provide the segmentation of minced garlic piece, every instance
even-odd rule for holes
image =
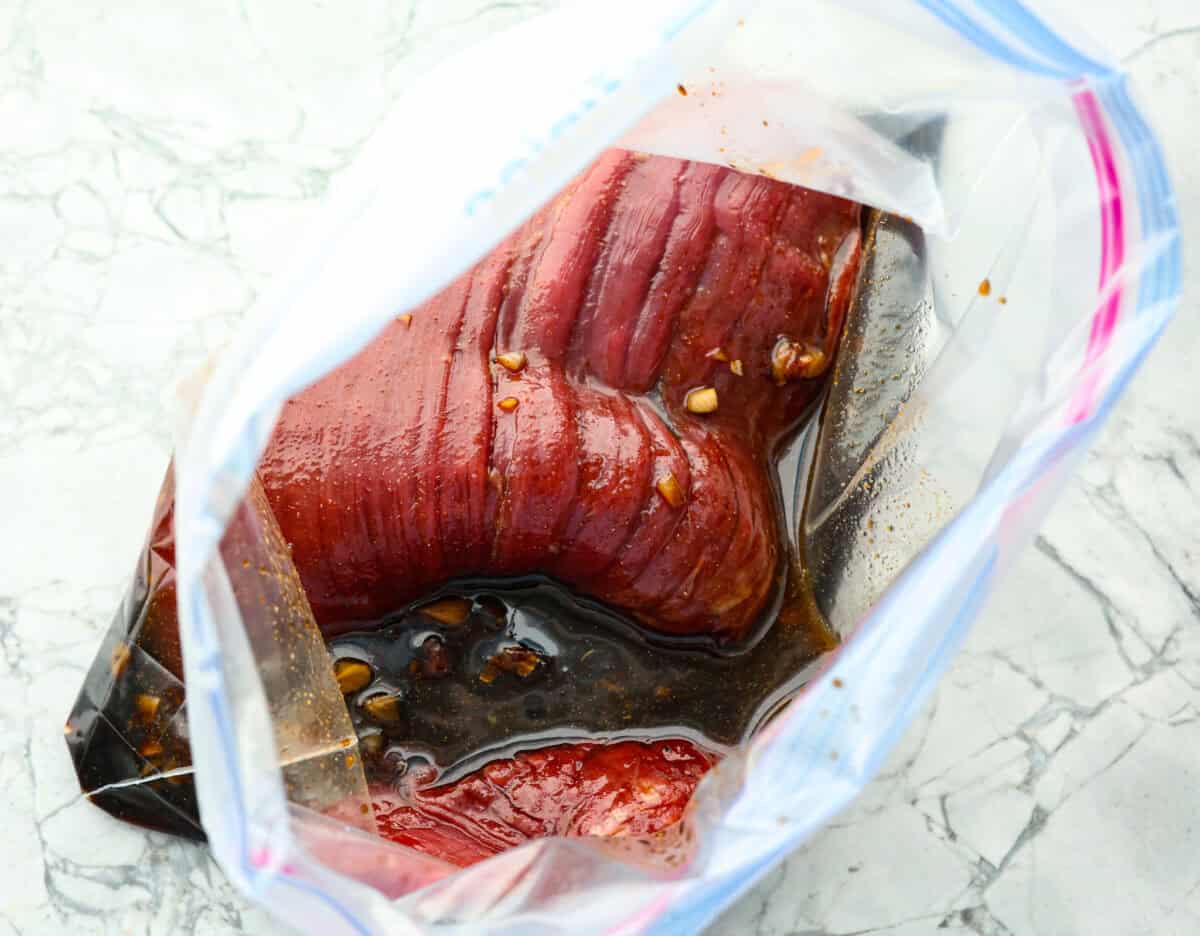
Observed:
[[[509,371],[515,373],[519,372],[526,366],[527,360],[525,353],[516,351],[497,354],[496,361]]]
[[[690,412],[698,414],[710,414],[718,409],[718,398],[716,389],[712,387],[701,387],[689,391],[685,399],[685,406]]]
[[[670,506],[676,509],[683,506],[685,499],[684,493],[673,473],[669,472],[657,480],[656,485],[657,491]]]
[[[334,674],[340,690],[344,695],[356,692],[366,687],[372,680],[373,676],[370,666],[363,661],[348,659],[341,659],[336,662],[334,668]]]
[[[458,627],[466,621],[470,613],[472,605],[470,601],[464,598],[454,597],[447,597],[423,606],[419,608],[421,613],[448,627]]]

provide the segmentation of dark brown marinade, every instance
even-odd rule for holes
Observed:
[[[90,668],[65,726],[66,740],[82,791],[110,814],[135,824],[203,841],[191,775],[182,666],[175,609],[174,548],[170,509],[173,498],[173,478],[170,469],[157,503],[154,521],[133,582]]]
[[[428,762],[448,782],[509,751],[568,741],[601,738],[685,738],[717,754],[740,742],[806,679],[806,665],[834,644],[802,582],[792,588],[775,623],[753,647],[740,653],[721,652],[716,643],[648,634],[632,621],[541,576],[520,579],[458,582],[384,620],[376,630],[349,633],[328,644],[337,667],[356,660],[369,666],[370,682],[360,687],[357,666],[346,696],[354,721],[372,770],[385,776],[414,762]],[[425,611],[459,605],[461,612],[441,621]]]

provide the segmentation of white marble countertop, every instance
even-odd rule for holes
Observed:
[[[80,798],[61,735],[63,720],[133,568],[168,453],[162,388],[220,344],[277,264],[332,174],[348,162],[405,78],[445,51],[540,7],[541,3],[205,0],[170,5],[137,0],[114,3],[0,2],[0,499],[0,857],[0,933],[264,933],[276,926],[235,894],[202,848],[115,822]],[[1199,247],[1185,244],[1188,283],[1180,315],[1146,365],[1037,541],[994,597],[934,699],[862,799],[720,919],[715,934],[1162,934],[1200,933],[1200,409],[1197,405]],[[1168,148],[1184,224],[1200,217],[1200,12],[1190,0],[1152,0],[1139,4],[1087,4],[1094,34],[1126,58]]]

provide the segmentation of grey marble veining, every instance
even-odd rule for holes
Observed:
[[[117,823],[80,799],[62,738],[63,719],[130,574],[170,445],[162,393],[169,379],[216,351],[280,260],[333,174],[346,165],[407,78],[448,50],[547,3],[230,2],[85,4],[0,2],[0,453],[0,857],[0,933],[266,933],[277,927],[233,891],[202,848]],[[713,934],[850,935],[1200,933],[1200,463],[1200,416],[1197,401],[1199,247],[1186,243],[1184,306],[1042,532],[991,602],[940,689],[882,773],[851,808],[722,917]],[[1186,0],[1139,4],[1089,4],[1088,26],[1103,44],[1124,53],[1168,149],[1185,226],[1199,216],[1200,13]]]

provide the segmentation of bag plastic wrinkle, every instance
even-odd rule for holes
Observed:
[[[179,453],[176,511],[178,601],[191,747],[202,822],[218,862],[239,886],[293,926],[313,932],[694,932],[853,797],[874,772],[935,682],[997,576],[1030,537],[1087,443],[1172,312],[1179,288],[1178,231],[1158,143],[1133,104],[1125,76],[1082,38],[1016,0],[749,4],[681,0],[654,4],[575,4],[526,22],[443,62],[411,86],[331,197],[290,273],[280,278],[216,366]],[[452,875],[445,866],[288,803],[270,715],[284,686],[255,664],[254,636],[267,618],[238,595],[219,544],[232,517],[246,517],[245,496],[281,401],[357,351],[395,311],[415,305],[467,267],[609,144],[721,163],[860,200],[885,211],[864,291],[842,355],[820,433],[809,437],[812,465],[804,529],[824,610],[846,640],[800,697],[703,782],[671,847],[657,854],[635,842],[542,839]]]

